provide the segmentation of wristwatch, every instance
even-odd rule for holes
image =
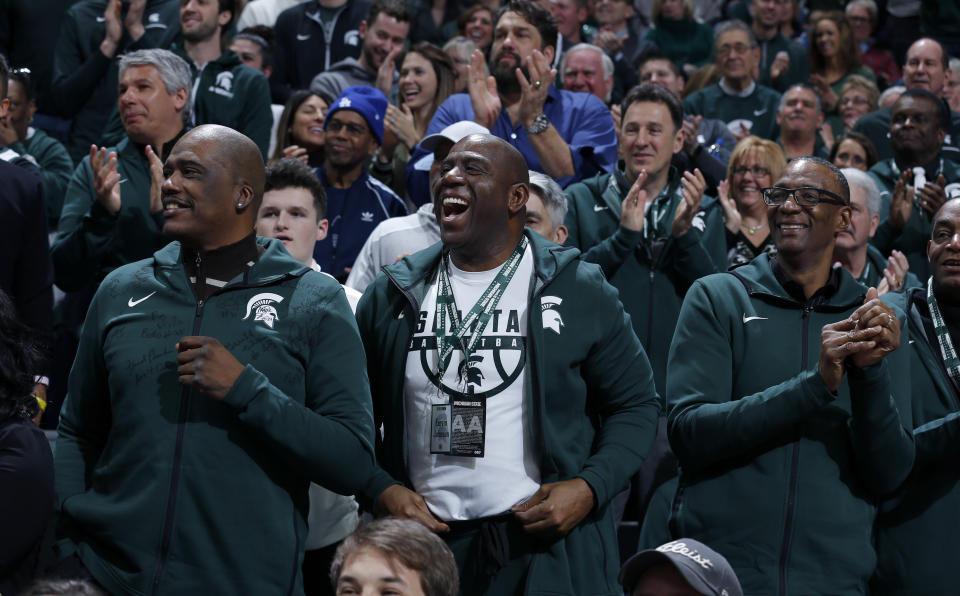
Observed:
[[[550,122],[546,115],[542,112],[536,116],[532,124],[526,127],[526,132],[529,134],[539,134],[547,130],[550,126]]]

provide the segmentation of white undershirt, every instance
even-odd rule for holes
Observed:
[[[443,520],[467,520],[501,514],[533,494],[540,486],[540,475],[531,432],[529,405],[526,399],[526,338],[528,298],[533,271],[532,251],[528,247],[513,278],[503,294],[472,355],[477,370],[467,378],[475,383],[468,386],[477,394],[492,393],[487,397],[485,454],[482,458],[430,454],[431,405],[450,402],[448,394],[440,392],[428,374],[437,372],[437,351],[435,347],[434,323],[438,284],[435,276],[427,289],[407,358],[404,390],[408,464],[414,489],[423,496],[433,513]],[[500,270],[469,272],[460,270],[450,263],[449,277],[458,308],[464,317]],[[463,354],[456,348],[442,380],[448,390],[466,392],[468,385],[459,381],[459,370]],[[447,319],[447,334],[452,333]]]

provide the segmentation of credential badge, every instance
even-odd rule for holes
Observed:
[[[273,329],[275,322],[279,319],[278,314],[272,303],[277,303],[282,302],[284,298],[279,295],[271,293],[263,293],[253,296],[248,302],[246,308],[246,313],[242,320],[247,320],[252,312],[254,312],[254,321],[263,321],[269,328]]]

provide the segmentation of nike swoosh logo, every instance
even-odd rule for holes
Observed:
[[[311,35],[309,34],[297,34],[297,40],[302,41],[304,41],[310,39]]]
[[[757,320],[768,320],[768,318],[764,317],[757,316],[753,316],[747,317],[744,313],[743,318],[743,323],[745,324],[750,321]]]
[[[95,18],[98,23],[102,23],[105,22],[105,17],[101,16],[99,16]]]
[[[753,112],[754,116],[760,116],[766,113],[767,109],[763,109],[761,110],[754,110]]]
[[[133,307],[140,303],[141,303],[153,296],[157,292],[155,291],[144,297],[137,300],[130,298],[128,301],[128,307]]]
[[[609,208],[607,206],[595,205],[594,204],[593,208],[595,212],[604,211],[602,210],[606,210]]]

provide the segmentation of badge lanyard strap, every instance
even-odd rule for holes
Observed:
[[[936,336],[941,349],[941,355],[948,374],[955,387],[960,387],[960,362],[947,326],[943,318],[933,291],[933,279],[932,275],[927,284],[927,300]]]
[[[462,361],[467,362],[493,312],[519,266],[528,243],[527,237],[523,236],[520,242],[490,284],[461,322],[457,312],[455,299],[449,279],[446,272],[450,256],[445,255],[441,264],[438,278],[439,288],[435,316],[437,323],[435,334],[438,340],[438,379],[442,379],[450,361],[452,352],[456,344],[460,345],[464,355]],[[449,314],[452,327],[452,336],[449,340],[446,335],[446,314]],[[465,346],[463,338],[475,322],[476,327]]]

